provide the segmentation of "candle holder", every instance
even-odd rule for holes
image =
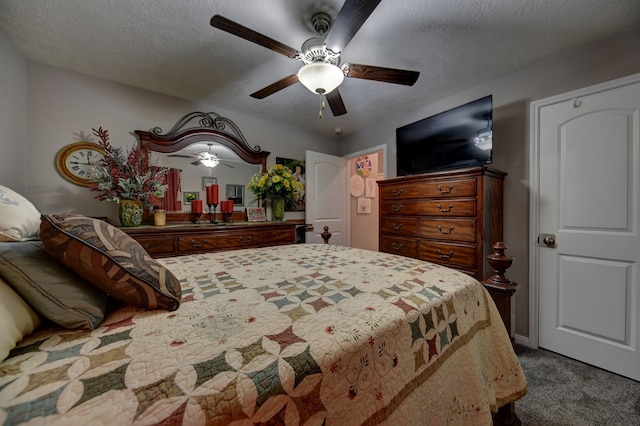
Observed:
[[[217,224],[218,222],[217,218],[216,220],[216,215],[217,203],[210,203],[206,205],[208,205],[209,215],[209,222],[213,224]],[[212,219],[212,215],[213,213],[213,217]]]
[[[191,214],[193,219],[192,220],[193,223],[195,224],[199,224],[200,222],[200,218],[202,213],[196,213],[192,212]]]
[[[233,212],[224,212],[223,214],[222,212],[223,220],[224,222],[229,223],[233,223],[233,217],[232,219]]]

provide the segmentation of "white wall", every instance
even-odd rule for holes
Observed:
[[[148,130],[159,125],[166,133],[183,115],[194,111],[215,112],[232,120],[238,125],[250,145],[259,145],[263,150],[271,152],[268,164],[274,164],[276,156],[304,160],[305,149],[335,154],[338,148],[334,138],[326,138],[257,118],[225,110],[214,105],[205,105],[150,92],[34,62],[28,62],[28,80],[29,84],[28,105],[28,138],[25,142],[29,151],[39,153],[28,160],[28,167],[30,172],[29,197],[43,212],[56,212],[69,211],[92,216],[108,216],[112,223],[118,223],[115,203],[97,201],[87,188],[68,183],[55,171],[54,160],[57,151],[70,143],[87,139],[92,136],[92,128],[102,127],[109,130],[112,145],[130,147],[137,143],[133,130]],[[287,218],[304,218],[303,213],[289,211]]]
[[[492,167],[509,173],[505,182],[504,241],[509,248],[506,253],[516,259],[506,276],[522,286],[515,295],[516,335],[528,336],[528,253],[530,243],[528,239],[529,209],[528,157],[529,147],[529,105],[531,101],[639,72],[640,68],[640,26],[614,37],[572,50],[539,62],[529,67],[425,106],[409,115],[395,118],[355,134],[342,136],[342,154],[363,150],[368,147],[387,143],[387,165],[388,177],[396,177],[395,128],[405,125],[489,94],[493,94],[494,109],[494,161]]]
[[[0,183],[28,197],[28,181],[31,170],[27,165],[27,143],[28,139],[27,130],[27,61],[14,47],[4,35],[0,32],[0,155]]]

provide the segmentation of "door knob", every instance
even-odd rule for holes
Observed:
[[[545,247],[555,248],[556,244],[556,238],[554,234],[541,234],[539,237],[539,241],[541,246],[547,246]]]

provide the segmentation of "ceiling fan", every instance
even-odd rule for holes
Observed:
[[[346,77],[364,79],[411,86],[418,80],[419,72],[368,65],[346,63],[339,67],[341,57],[341,53],[381,0],[346,0],[333,23],[328,13],[318,12],[312,16],[312,27],[322,36],[311,38],[304,43],[299,51],[220,15],[214,15],[209,23],[214,27],[262,46],[281,54],[304,63],[297,74],[287,76],[251,94],[252,98],[262,99],[296,83],[300,82],[313,93],[326,97],[334,116],[340,116],[347,112],[338,88]],[[319,117],[323,117],[321,108]]]
[[[219,163],[231,168],[236,168],[226,163],[225,164],[224,160],[220,160],[216,154],[211,152],[212,143],[208,143],[208,151],[204,151],[197,154],[185,155],[187,154],[169,154],[168,157],[174,157],[189,158],[198,159],[190,163],[193,165],[202,165],[209,168],[215,168]]]

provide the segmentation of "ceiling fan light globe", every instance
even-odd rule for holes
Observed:
[[[312,62],[301,67],[297,74],[298,80],[310,91],[315,94],[328,94],[342,84],[344,80],[344,73],[337,66],[323,62]]]
[[[204,152],[199,155],[200,159],[200,163],[206,167],[212,168],[217,166],[219,163],[217,156],[208,152]]]
[[[218,160],[200,160],[201,164],[205,166],[206,167],[212,168],[217,166],[219,164]]]

